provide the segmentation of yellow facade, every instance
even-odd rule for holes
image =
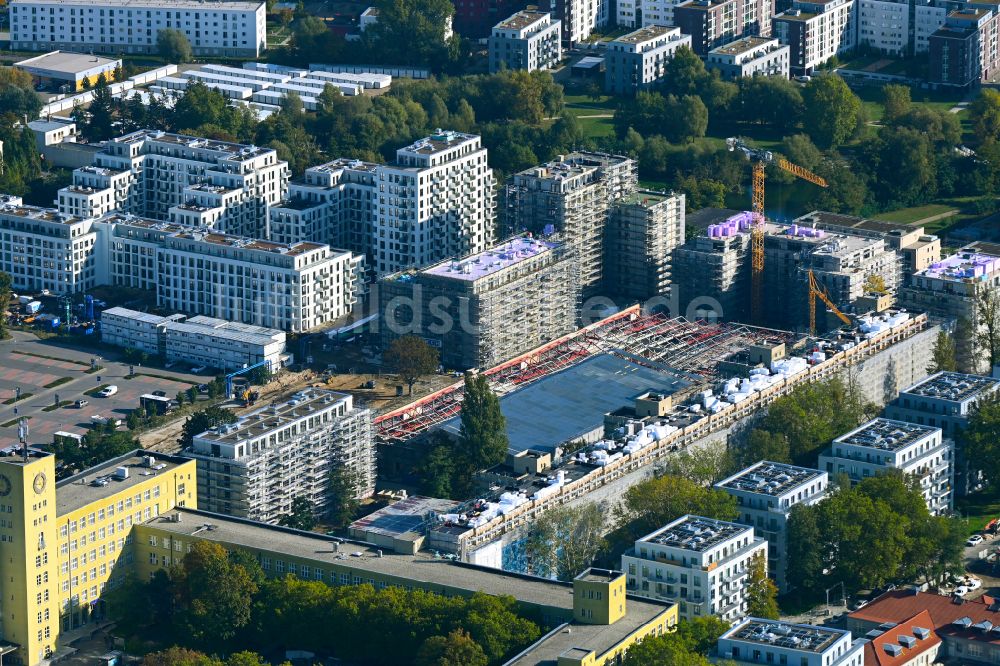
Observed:
[[[574,594],[574,619],[580,622],[590,624],[613,624],[626,615],[626,578],[623,572],[598,569],[587,569],[573,580]]]
[[[577,654],[570,653],[559,656],[557,666],[604,666],[608,664],[617,664],[630,647],[648,636],[654,636],[675,630],[678,622],[678,604],[671,604],[662,614],[638,628],[605,652],[599,653],[595,651],[591,651],[585,654],[581,651]]]
[[[100,77],[100,73],[99,75],[85,76],[76,81],[76,91],[81,91],[88,88],[92,88],[96,86]],[[107,83],[111,83],[115,81],[115,69],[111,69],[103,73]]]
[[[170,464],[158,469],[144,467],[139,456],[127,456],[60,483],[60,493],[56,493],[54,456],[32,451],[26,463],[20,455],[0,459],[0,557],[3,563],[0,638],[19,645],[18,660],[34,666],[56,652],[58,634],[78,628],[96,614],[102,614],[101,595],[123,583],[133,563],[132,526],[179,506],[196,508],[196,462],[169,457]],[[88,482],[102,474],[111,475],[119,465],[130,469],[130,478],[96,485]],[[65,513],[60,513],[60,501],[72,493],[73,499]]]

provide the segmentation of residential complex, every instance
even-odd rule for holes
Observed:
[[[754,528],[734,523],[688,515],[676,520],[635,542],[635,546],[622,556],[622,569],[628,576],[628,590],[641,597],[679,604],[679,618],[684,619],[713,615],[729,621],[736,621],[746,616],[750,566],[754,557],[764,557],[766,571],[767,541],[754,535]]]
[[[458,0],[454,3],[455,9],[452,21],[454,31],[467,39],[478,39],[488,37],[493,26],[505,17],[509,16],[519,10],[524,8],[525,4],[517,0]],[[377,20],[377,8],[368,8],[374,11]]]
[[[604,292],[631,301],[642,301],[664,295],[669,291],[671,282],[671,258],[673,250],[685,241],[685,194],[638,190],[613,205],[605,228],[604,245]]]
[[[931,513],[937,515],[950,515],[953,508],[954,458],[952,441],[943,439],[940,428],[909,423],[880,417],[866,423],[854,430],[833,440],[831,447],[819,455],[818,467],[833,476],[845,473],[854,483],[892,470],[897,470],[919,481],[922,494]]]
[[[831,58],[851,50],[856,46],[857,15],[854,9],[856,0],[794,0],[791,8],[774,17],[774,33],[781,43],[790,46],[790,67],[792,75],[809,75]]]
[[[562,58],[562,45],[561,22],[553,19],[549,13],[528,11],[521,11],[498,23],[493,29],[489,41],[489,66],[491,73],[503,70],[525,70],[530,71],[551,69],[559,65]]]
[[[159,357],[167,362],[179,362],[231,371],[265,362],[272,371],[281,368],[285,357],[286,335],[283,331],[202,316],[187,317],[180,314],[161,316],[117,307],[101,312],[101,340],[105,343]]]
[[[812,625],[792,624],[770,619],[748,618],[726,631],[717,641],[717,654],[720,659],[730,660],[740,665],[749,664],[782,664],[800,666],[882,666],[880,661],[867,662],[865,656],[865,641],[861,639],[854,640],[850,631]]]
[[[564,243],[578,265],[582,294],[585,298],[593,295],[601,288],[603,277],[603,253],[605,229],[612,205],[636,192],[638,182],[636,161],[626,157],[598,153],[576,152],[553,161],[515,174],[508,182],[506,189],[506,224],[509,232],[514,233],[526,230],[538,234],[556,233],[558,239]]]
[[[774,14],[774,0],[756,0],[752,2],[740,2],[736,0],[685,0],[673,8],[673,24],[680,28],[683,33],[691,36],[691,49],[700,56],[705,57],[709,51],[743,37],[749,36],[770,37],[772,28],[771,21]]]
[[[760,37],[746,37],[736,41],[711,49],[705,58],[706,68],[718,70],[720,77],[727,80],[736,80],[757,75],[766,76],[777,76],[788,78],[790,71],[790,47],[782,44],[776,39]]]
[[[897,0],[857,0],[858,24],[858,44],[891,56],[900,57],[910,56],[928,51],[930,36],[945,23],[948,2],[937,0],[923,0],[912,2],[901,2]]]
[[[667,63],[681,46],[691,46],[691,35],[682,34],[680,28],[657,25],[649,25],[626,35],[616,38],[608,44],[605,60],[605,91],[611,94],[630,95],[649,88],[661,80],[665,74]]]
[[[995,6],[971,3],[965,7],[951,11],[944,20],[944,25],[931,34],[928,41],[929,57],[929,72],[928,79],[930,83],[959,88],[968,88],[994,79],[1000,65],[1000,13]]]
[[[719,225],[710,225],[706,234],[697,236],[674,250],[672,257],[673,268],[672,289],[680,310],[675,315],[692,316],[685,313],[697,313],[699,318],[722,319],[733,321],[746,320],[750,313],[749,253],[750,236],[747,232],[751,219],[750,213],[743,213],[723,223],[724,231],[719,231]]]
[[[675,25],[674,20],[673,9],[684,0],[619,0],[616,10],[618,26],[624,28],[639,28],[652,25],[669,26]]]
[[[610,22],[611,4],[610,0],[556,0],[553,4],[555,15],[561,22],[562,30],[562,39],[567,47],[572,48],[585,41],[597,30],[605,27]]]
[[[244,57],[257,58],[266,48],[265,2],[226,0],[210,3],[188,0],[101,0],[94,2],[82,0],[11,0],[11,47],[18,50],[48,51],[60,49],[90,52],[141,54],[156,53],[158,36],[162,29],[180,30],[190,43],[193,53],[200,56]]]
[[[260,238],[266,238],[267,208],[285,197],[289,173],[287,163],[278,159],[275,150],[152,130],[141,130],[108,141],[103,150],[95,155],[94,165],[74,170],[72,185],[59,190],[57,202],[60,211],[84,217],[92,217],[115,211],[232,234]]]
[[[897,398],[886,406],[885,414],[888,418],[942,429],[943,436],[954,441],[955,445],[955,493],[962,497],[975,489],[982,483],[979,473],[971,470],[969,460],[961,443],[960,433],[966,426],[979,401],[1000,389],[1000,379],[952,372],[940,372],[902,390]]]
[[[439,349],[442,365],[455,369],[488,368],[575,330],[578,316],[580,293],[578,267],[562,244],[529,237],[511,239],[484,252],[440,263],[423,270],[390,275],[380,282],[380,333],[383,350],[402,335],[419,335]]]
[[[182,455],[197,460],[199,506],[204,510],[273,524],[291,513],[293,500],[305,497],[317,515],[323,515],[331,506],[331,474],[342,472],[353,486],[356,498],[363,499],[373,495],[375,484],[375,451],[371,428],[371,414],[368,409],[355,407],[352,396],[325,390],[309,389],[296,394],[286,402],[273,404],[195,436],[191,445]]]
[[[787,526],[792,507],[798,505],[810,506],[817,503],[826,497],[830,478],[827,472],[781,463],[761,461],[716,484],[714,488],[735,496],[740,514],[736,521],[754,528],[756,535],[764,537],[768,542],[768,573],[783,594],[795,586],[785,575],[788,562],[787,547]]]

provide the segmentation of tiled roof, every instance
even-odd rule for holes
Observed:
[[[961,600],[958,604],[953,598],[931,593],[915,593],[910,590],[897,589],[884,594],[867,606],[850,614],[850,619],[878,624],[889,623],[903,624],[925,610],[929,615],[931,626],[927,627],[943,639],[952,638],[1000,644],[1000,632],[985,628],[984,622],[1000,627],[1000,601],[986,594],[975,600]],[[967,622],[961,625],[955,622],[966,618]],[[892,634],[900,633],[893,629]]]
[[[908,663],[919,655],[941,643],[941,639],[933,630],[931,615],[927,610],[922,610],[911,618],[878,636],[865,645],[865,666],[901,666]]]

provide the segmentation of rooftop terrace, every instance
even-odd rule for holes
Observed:
[[[825,475],[822,471],[787,464],[762,461],[717,484],[722,487],[768,496],[780,496]]]
[[[677,30],[676,28],[660,25],[649,25],[617,38],[612,42],[622,44],[635,45],[643,43],[656,38],[668,35]]]
[[[479,138],[477,135],[468,134],[452,131],[437,130],[436,132],[428,137],[420,139],[405,148],[400,149],[401,152],[425,155],[430,155],[450,149],[468,141]]]
[[[752,618],[726,633],[722,638],[763,645],[767,645],[815,653],[822,653],[838,640],[851,634],[845,631],[811,625],[795,624]]]
[[[714,54],[733,55],[739,55],[775,41],[774,39],[754,36],[750,36],[716,48],[710,52]]]
[[[544,12],[525,11],[521,11],[500,22],[497,26],[499,28],[513,30],[520,30],[545,19],[550,15]]]
[[[906,447],[935,432],[938,428],[889,419],[879,417],[842,436],[835,439],[835,443],[887,451],[897,451]]]
[[[704,552],[740,535],[748,531],[752,533],[753,527],[691,515],[688,515],[640,539],[641,542],[666,546],[696,552]]]

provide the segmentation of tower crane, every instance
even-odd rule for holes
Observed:
[[[773,152],[751,147],[741,138],[732,137],[725,139],[729,152],[740,150],[752,163],[752,203],[753,223],[751,229],[752,285],[751,318],[754,324],[762,320],[761,299],[764,263],[764,194],[765,168],[767,164],[773,164],[797,177],[822,187],[827,187],[827,182],[821,177],[804,168],[794,164],[780,157],[775,158]],[[810,304],[815,302],[810,293]]]
[[[821,299],[839,319],[847,325],[851,325],[852,321],[836,307],[828,295],[825,288],[820,285],[817,281],[811,268],[808,272],[808,278],[810,321],[810,333],[815,335],[816,327],[816,298]]]

